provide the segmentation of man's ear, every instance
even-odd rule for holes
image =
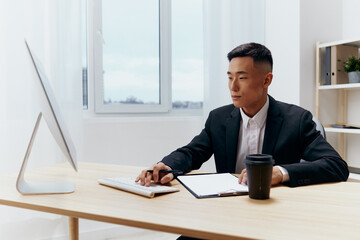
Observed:
[[[270,86],[268,85],[270,85],[272,81],[273,76],[274,75],[270,72],[266,74],[265,76],[264,83],[264,87],[266,88]]]

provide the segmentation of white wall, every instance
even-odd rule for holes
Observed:
[[[360,5],[360,1],[356,0],[343,0],[342,13],[343,18],[342,19],[342,26],[343,26],[342,30],[342,34],[344,39],[359,39],[360,37],[360,29],[356,27],[355,23],[356,21],[356,17],[358,17],[359,13]]]
[[[315,68],[315,49],[317,41],[326,42],[340,40],[344,38],[342,35],[343,23],[342,1],[315,0],[317,1],[309,0],[300,0],[300,62],[299,68],[300,78],[300,100],[299,105],[315,113]]]
[[[84,118],[84,148],[85,148],[83,161],[110,163],[115,164],[134,165],[147,167],[159,161],[166,155],[178,148],[190,142],[195,135],[199,134],[203,126],[203,119],[200,115],[199,117],[167,117],[163,118],[153,117],[142,117],[138,118],[132,117],[116,118],[112,117],[88,118]]]
[[[300,94],[299,90],[300,84],[300,71],[299,67],[300,57],[300,34],[299,30],[300,22],[300,8],[299,0],[288,1],[286,0],[266,0],[266,23],[265,45],[269,48],[272,53],[274,62],[273,71],[274,77],[272,83],[269,88],[269,94],[273,96],[277,100],[295,104],[299,104],[300,100]]]
[[[269,93],[278,100],[299,105],[315,114],[315,50],[316,42],[333,41],[343,39],[342,31],[343,29],[343,1],[311,0],[295,0],[291,1],[283,0],[266,0],[266,46],[272,51],[274,62],[274,78],[269,90]]]
[[[315,114],[315,45],[317,41],[324,42],[328,42],[342,40],[351,40],[360,39],[360,29],[356,28],[354,24],[357,20],[358,11],[360,8],[360,2],[355,0],[332,1],[324,0],[295,0],[291,1],[283,0],[266,0],[266,44],[273,53],[274,63],[274,79],[269,91],[269,93],[279,100],[299,105]],[[345,158],[350,166],[360,168],[360,162],[358,159],[359,152],[356,146],[360,145],[360,140],[359,135],[345,135],[345,140],[348,144],[347,153]],[[359,91],[348,91],[348,97],[349,101],[348,108],[348,121],[354,124],[360,124],[360,115],[357,104],[360,100],[360,96]],[[337,147],[337,134],[328,134],[328,139],[335,148]],[[339,110],[333,109],[333,113]]]

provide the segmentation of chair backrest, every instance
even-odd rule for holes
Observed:
[[[315,122],[316,126],[316,128],[319,132],[320,130],[321,135],[325,138],[323,139],[326,139],[326,136],[324,128],[320,121],[319,121],[314,115],[312,120]]]
[[[316,125],[316,130],[320,131],[321,135],[325,138],[323,139],[326,139],[326,136],[324,128],[320,121],[314,116],[313,115],[313,119],[312,119]],[[306,162],[306,160],[302,159],[300,161],[301,163]]]

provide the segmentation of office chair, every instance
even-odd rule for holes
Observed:
[[[312,120],[315,122],[316,126],[316,130],[320,131],[321,135],[325,138],[323,139],[326,139],[326,136],[324,128],[320,121],[319,121],[314,115]]]
[[[313,115],[313,119],[312,119],[316,125],[316,130],[320,131],[320,133],[324,138],[325,140],[326,138],[326,136],[324,128],[320,121],[314,116]],[[301,158],[300,162],[306,162],[306,160],[302,159]]]

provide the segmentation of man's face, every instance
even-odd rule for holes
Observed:
[[[229,80],[229,88],[234,106],[238,108],[242,108],[245,113],[250,117],[254,116],[261,108],[265,104],[267,97],[267,88],[270,84],[272,79],[272,74],[270,69],[268,65],[264,63],[258,63],[254,65],[253,57],[236,57],[231,60],[229,64],[228,74]]]

